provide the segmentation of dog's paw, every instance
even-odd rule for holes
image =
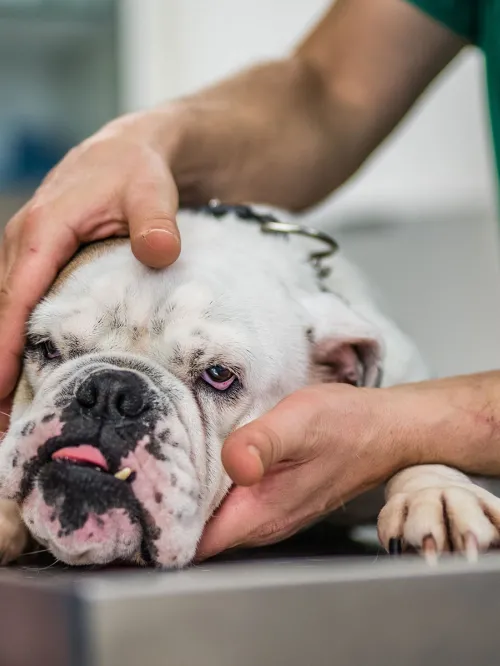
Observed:
[[[403,471],[389,482],[387,490],[387,503],[379,514],[378,525],[379,538],[384,547],[389,550],[394,539],[400,541],[404,550],[414,549],[423,554],[430,563],[435,563],[440,554],[447,552],[461,552],[470,560],[476,560],[479,554],[500,543],[500,499],[473,483],[464,475],[447,467],[430,465],[411,468]]]
[[[0,500],[0,565],[4,566],[18,558],[22,554],[26,547],[28,540],[28,531],[21,518],[18,506],[15,502],[4,500]]]

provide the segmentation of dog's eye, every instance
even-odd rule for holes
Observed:
[[[214,388],[220,391],[226,390],[232,385],[236,378],[235,374],[229,369],[220,365],[215,365],[208,368],[203,372],[202,377],[203,380]]]
[[[61,356],[60,352],[51,340],[46,340],[41,343],[41,348],[43,352],[44,357],[48,360],[53,360],[58,358]]]

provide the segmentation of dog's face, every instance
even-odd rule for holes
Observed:
[[[184,250],[176,265],[161,271],[145,268],[133,256],[127,242],[97,244],[83,251],[60,277],[49,296],[38,306],[29,323],[24,372],[16,397],[10,428],[0,448],[0,486],[2,497],[17,499],[30,532],[60,559],[70,564],[106,563],[114,560],[149,561],[161,567],[182,567],[193,558],[203,527],[231,485],[220,463],[222,442],[232,430],[264,413],[285,396],[317,378],[355,383],[374,382],[382,351],[375,331],[335,295],[321,292],[302,252],[239,222],[205,220],[190,216],[183,233]]]

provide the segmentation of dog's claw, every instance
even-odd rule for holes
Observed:
[[[436,542],[433,536],[429,535],[430,536],[425,537],[422,544],[422,551],[424,558],[428,565],[432,566],[436,566],[438,563],[438,551]]]
[[[477,562],[479,558],[479,545],[476,537],[472,532],[468,532],[465,536],[464,541],[464,551],[466,559],[470,562],[473,563]]]
[[[392,538],[389,540],[388,549],[389,555],[394,556],[400,556],[402,553],[402,540],[399,538]]]

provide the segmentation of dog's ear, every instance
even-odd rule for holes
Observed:
[[[382,380],[382,366],[384,350],[381,334],[376,326],[364,318],[335,294],[327,293],[309,295],[303,300],[310,323],[307,334],[310,346],[311,374],[310,379],[312,383],[327,382],[349,383],[356,386],[379,387]]]

